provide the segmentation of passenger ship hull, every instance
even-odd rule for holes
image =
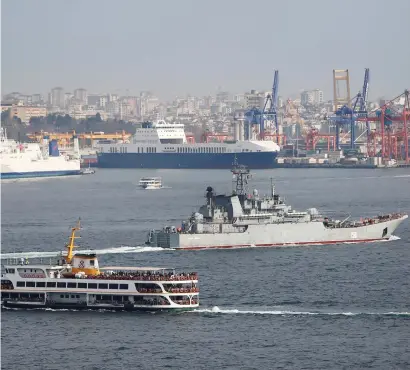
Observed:
[[[46,171],[24,172],[11,172],[1,173],[1,179],[10,179],[31,178],[36,178],[53,177],[64,176],[77,175],[81,175],[80,170],[64,170],[60,171]]]
[[[342,243],[353,243],[370,242],[388,240],[396,229],[408,216],[406,215],[399,218],[375,224],[357,227],[335,228],[326,228],[322,222],[279,223],[275,224],[257,225],[249,225],[245,232],[216,233],[204,233],[200,234],[182,233],[168,233],[161,231],[155,231],[150,242],[146,243],[155,247],[192,250],[211,249],[246,248],[255,247],[275,247],[321,245],[328,245]]]
[[[98,153],[98,167],[103,168],[139,168],[162,169],[230,169],[236,157],[238,162],[254,169],[268,169],[277,167],[276,160],[277,152],[269,151],[264,152],[249,152],[227,153]]]
[[[48,308],[57,310],[61,309],[68,310],[66,309],[79,310],[101,310],[124,311],[137,311],[141,312],[164,311],[188,311],[199,307],[199,304],[179,307],[158,305],[146,306],[130,304],[121,304],[117,305],[107,304],[98,304],[96,305],[84,303],[55,303],[53,304],[45,302],[27,302],[19,301],[15,302],[7,299],[2,299],[4,307],[8,308],[29,309],[44,309]]]

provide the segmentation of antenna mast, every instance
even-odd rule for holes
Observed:
[[[244,165],[240,165],[238,164],[236,154],[235,157],[233,165],[231,172],[233,173],[234,177],[233,182],[235,185],[235,194],[239,196],[245,196],[249,193],[248,186],[248,181],[251,177],[249,167]]]

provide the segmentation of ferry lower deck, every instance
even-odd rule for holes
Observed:
[[[4,307],[15,308],[40,308],[63,309],[98,310],[103,309],[121,311],[143,311],[166,310],[186,310],[193,309],[199,306],[198,298],[191,297],[180,295],[169,297],[158,295],[145,295],[141,296],[133,295],[109,294],[96,294],[73,292],[44,292],[16,291],[10,292],[2,291],[1,300]]]

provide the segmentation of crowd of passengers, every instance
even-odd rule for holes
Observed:
[[[186,293],[199,292],[199,288],[195,287],[184,288],[164,287],[165,291],[169,293]],[[141,288],[137,288],[138,292],[143,293],[161,293],[162,291],[160,288],[154,289]]]
[[[167,281],[174,280],[178,281],[187,280],[197,280],[198,276],[197,273],[182,273],[178,274],[168,273],[153,273],[149,272],[143,273],[134,273],[128,272],[121,271],[115,272],[109,274],[105,273],[99,274],[101,275],[88,276],[87,279],[122,280],[135,280],[158,281]]]

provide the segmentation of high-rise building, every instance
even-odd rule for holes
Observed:
[[[31,97],[32,104],[34,104],[34,105],[43,103],[43,98],[41,94],[33,94]]]
[[[50,105],[54,107],[64,108],[65,103],[64,90],[62,87],[56,87],[51,90],[50,100]]]
[[[323,91],[322,91],[318,89],[313,89],[315,90],[306,90],[301,93],[301,103],[302,105],[313,104],[321,104],[324,102],[323,95]]]
[[[74,97],[78,102],[82,102],[83,104],[87,104],[87,90],[83,88],[79,88],[74,90]]]
[[[313,103],[316,104],[322,104],[324,101],[323,95],[323,91],[318,89],[313,89],[315,90],[312,90],[313,99]]]
[[[255,90],[251,90],[250,93],[246,93],[245,96],[246,108],[249,109],[256,108],[261,109],[265,108],[264,107],[266,96],[271,93],[269,92],[259,92]]]

